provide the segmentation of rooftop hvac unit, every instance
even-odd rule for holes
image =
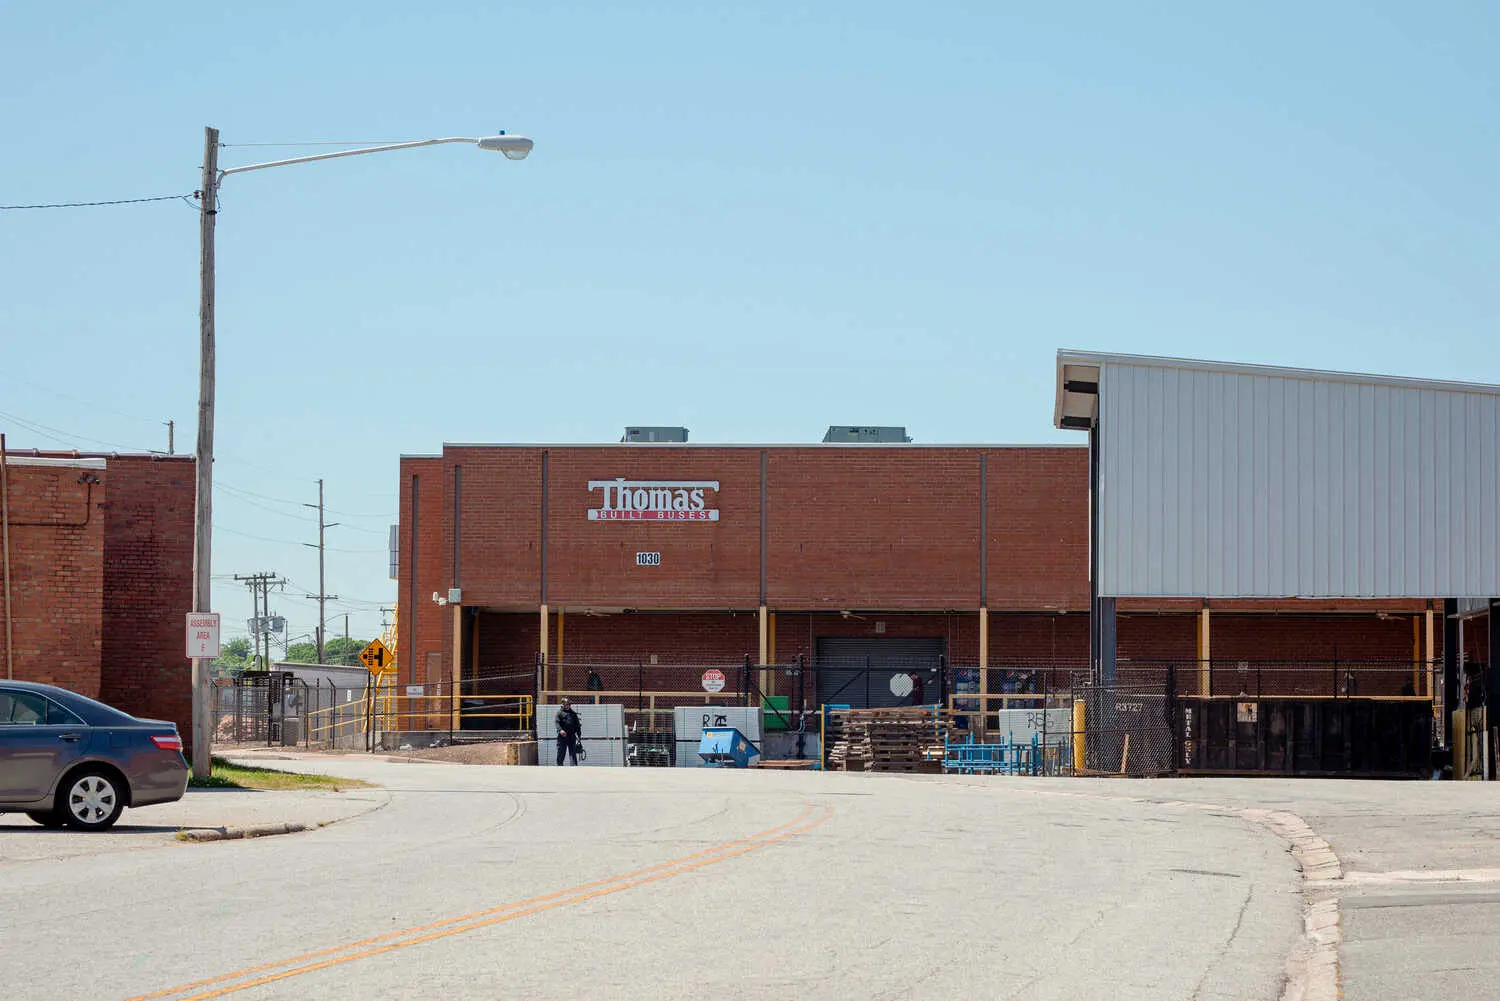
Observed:
[[[685,427],[648,427],[635,426],[627,427],[621,440],[623,442],[646,443],[659,442],[684,443],[688,441],[689,430]]]
[[[823,443],[910,443],[913,439],[907,435],[905,427],[887,426],[830,426],[823,439]]]

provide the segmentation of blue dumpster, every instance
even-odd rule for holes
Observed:
[[[747,768],[752,757],[759,754],[758,750],[736,727],[706,728],[700,741],[699,754],[707,766],[716,767]]]

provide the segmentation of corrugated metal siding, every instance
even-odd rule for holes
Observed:
[[[1240,597],[1437,597],[1500,595],[1500,394],[1110,363],[1101,366],[1100,591],[1105,595]]]

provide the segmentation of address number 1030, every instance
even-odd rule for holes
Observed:
[[[662,561],[660,552],[637,552],[635,560],[637,566],[660,566]]]

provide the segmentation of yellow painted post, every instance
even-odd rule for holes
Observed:
[[[549,684],[548,668],[549,662],[549,612],[547,604],[540,604],[539,609],[539,650],[542,662],[543,691],[553,691]]]
[[[462,678],[462,646],[463,634],[462,605],[452,604],[453,620],[453,650],[450,695],[459,690]],[[450,698],[449,703],[450,729],[458,729],[459,720],[456,714],[456,701]]]
[[[1205,605],[1200,614],[1198,637],[1199,694],[1206,697],[1211,695],[1211,610]]]
[[[979,668],[978,674],[979,712],[978,730],[982,741],[987,734],[987,723],[989,707],[988,696],[988,669],[989,647],[988,611],[986,606],[979,608]]]
[[[770,633],[769,614],[767,606],[763,604],[759,606],[758,617],[759,643],[759,658],[758,662],[762,669],[759,673],[759,690],[763,696],[769,693],[768,689],[771,672],[764,669],[769,663],[770,649]]]
[[[1429,699],[1433,699],[1435,691],[1435,681],[1434,677],[1435,665],[1435,622],[1433,609],[1429,608],[1425,613],[1427,682],[1426,694]]]
[[[1085,740],[1085,704],[1083,700],[1074,700],[1073,709],[1073,770],[1075,774],[1084,772]]]

